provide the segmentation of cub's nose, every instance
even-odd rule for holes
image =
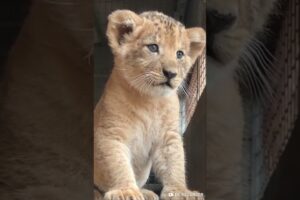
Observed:
[[[163,73],[165,77],[169,80],[170,80],[175,77],[176,77],[177,73],[176,73],[163,69]]]

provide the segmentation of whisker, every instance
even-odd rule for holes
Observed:
[[[264,66],[265,64],[258,58],[255,59],[255,54],[257,57],[257,53],[252,51],[254,50],[250,48],[247,48],[243,53],[241,57],[244,62],[243,61],[244,66],[244,70],[250,73],[245,75],[248,76],[253,80],[250,84],[249,87],[253,88],[255,96],[256,98],[260,99],[261,103],[265,104],[265,103],[269,101],[273,101],[274,95],[274,90],[271,85],[272,78],[270,74],[271,73],[265,74],[264,74],[258,66],[257,60],[258,61],[260,65]]]
[[[265,51],[270,57],[271,58],[276,60],[276,56],[275,58],[274,56],[266,47],[263,43],[256,38],[251,38],[252,42],[253,40],[255,45],[256,44],[263,48],[264,49],[264,53]]]
[[[179,86],[180,89],[187,98],[191,97],[190,96],[189,89],[188,90],[185,86],[186,84],[185,79]]]
[[[247,61],[243,59],[240,59],[240,63],[244,66],[240,69],[242,69],[245,75],[244,75],[242,79],[246,77],[247,79],[248,80],[246,85],[245,86],[249,88],[251,92],[251,97],[255,98],[258,97],[259,97],[256,86],[254,78],[251,71],[248,69],[252,67],[250,66],[249,68],[249,65]]]

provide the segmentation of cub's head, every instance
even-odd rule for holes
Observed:
[[[208,55],[225,64],[239,57],[241,51],[255,35],[258,32],[262,30],[263,26],[267,20],[270,12],[274,6],[275,0],[209,0],[207,3],[207,24],[208,46]]]
[[[139,15],[129,10],[117,10],[108,17],[108,23],[107,34],[110,46],[114,55],[115,63],[115,69],[130,85],[141,93],[154,96],[166,95],[177,90],[191,67],[204,48],[205,42],[205,33],[203,29],[199,28],[191,28],[187,29],[179,22],[159,12],[145,12]]]

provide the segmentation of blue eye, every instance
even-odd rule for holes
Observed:
[[[177,59],[181,59],[184,55],[183,51],[180,50],[176,52]]]
[[[159,52],[159,48],[157,44],[150,44],[146,46],[148,47],[148,48],[151,52],[155,53],[158,53]]]

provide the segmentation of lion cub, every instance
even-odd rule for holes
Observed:
[[[108,17],[107,37],[114,56],[114,66],[103,95],[95,109],[94,116],[94,182],[96,187],[104,193],[104,200],[122,200],[126,199],[139,200],[158,199],[157,195],[150,191],[141,188],[146,182],[151,169],[159,179],[164,187],[161,194],[161,199],[202,199],[202,194],[188,190],[185,178],[185,164],[183,144],[179,131],[179,100],[177,94],[177,90],[192,65],[203,50],[205,41],[205,31],[200,28],[191,28],[187,29],[179,22],[159,12],[145,12],[139,15],[129,10],[117,10]]]

